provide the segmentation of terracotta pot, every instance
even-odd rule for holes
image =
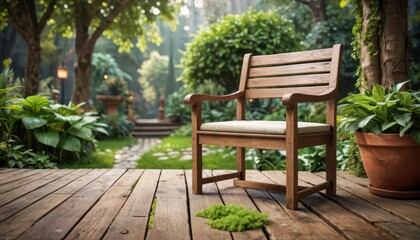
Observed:
[[[382,134],[377,136],[372,133],[366,133],[356,132],[356,143],[358,144],[363,164],[370,181],[369,191],[376,195],[397,198],[420,198],[420,145],[413,140],[410,135],[405,135],[401,137],[397,134]]]
[[[113,115],[118,114],[118,109],[122,102],[126,100],[126,98],[125,96],[121,96],[103,95],[97,95],[96,98],[99,101],[103,102],[105,106],[105,110],[108,115]]]

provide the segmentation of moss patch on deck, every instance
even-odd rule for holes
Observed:
[[[267,224],[268,213],[262,213],[256,210],[249,210],[241,206],[233,204],[225,206],[220,204],[215,204],[204,210],[196,213],[196,216],[210,219],[207,223],[210,227],[222,230],[237,232],[243,231],[251,229],[260,228]]]

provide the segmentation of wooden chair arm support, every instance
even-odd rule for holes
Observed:
[[[199,102],[206,101],[228,101],[232,100],[237,99],[243,96],[244,92],[242,91],[237,91],[231,94],[218,96],[202,94],[188,94],[184,99],[184,103],[186,104],[193,105]]]
[[[314,95],[310,94],[301,94],[299,93],[285,94],[282,99],[282,104],[285,106],[289,106],[289,107],[295,104],[303,102],[317,102],[326,101],[335,97],[336,97],[337,93],[334,89],[328,89],[328,90],[322,93]]]

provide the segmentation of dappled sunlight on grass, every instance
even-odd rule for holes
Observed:
[[[164,139],[161,144],[143,155],[137,164],[137,168],[146,169],[191,169],[192,165],[191,154],[191,137],[178,137],[172,136]],[[203,154],[203,169],[236,169],[236,159],[234,154],[231,154],[232,150],[228,148],[221,148],[212,146],[207,149],[208,154]],[[253,168],[252,162],[247,161],[247,168]]]

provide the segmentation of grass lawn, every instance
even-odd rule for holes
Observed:
[[[137,168],[144,169],[191,169],[192,165],[192,160],[180,160],[186,154],[180,154],[176,155],[175,153],[184,151],[189,148],[191,148],[191,137],[185,137],[171,136],[163,139],[161,144],[150,151],[144,154],[138,162]],[[223,151],[214,152],[205,156],[203,155],[203,169],[236,169],[236,156],[231,154],[232,151],[228,148],[222,148]],[[168,160],[159,160],[158,156],[153,155],[157,153],[165,153],[166,156],[170,156]],[[245,166],[249,169],[253,169],[253,162],[247,161]],[[215,150],[221,148],[212,146],[210,149]]]
[[[57,168],[112,168],[114,161],[114,155],[115,151],[123,147],[132,145],[137,142],[136,138],[131,137],[131,138],[122,138],[107,139],[98,141],[97,148],[95,152],[91,156],[91,162],[75,162],[59,164]]]

